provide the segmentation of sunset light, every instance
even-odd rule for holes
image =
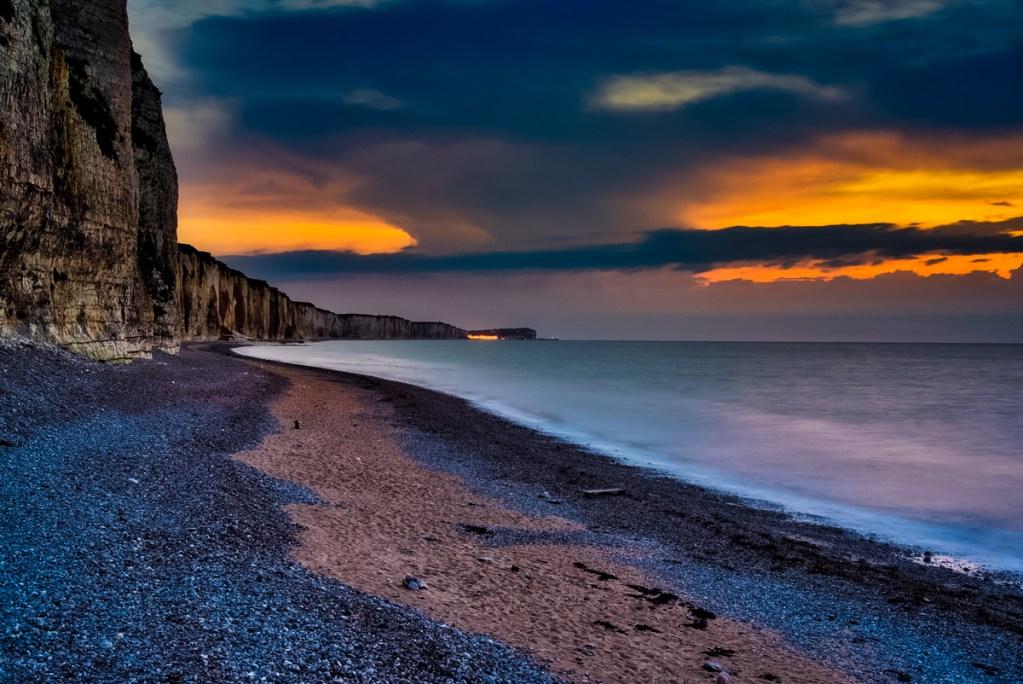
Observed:
[[[1023,0],[0,0],[0,508],[0,683],[562,684],[990,684],[1023,680]]]
[[[342,250],[365,254],[396,252],[415,245],[417,241],[404,230],[365,213],[350,209],[343,209],[329,214],[313,213],[306,214],[292,210],[269,212],[258,210],[220,210],[216,207],[191,205],[183,203],[181,207],[180,232],[183,241],[202,245],[204,249],[220,254],[234,254],[267,251],[311,250]]]
[[[686,224],[703,228],[717,228],[735,225],[759,226],[879,223],[931,226],[963,221],[1000,221],[1019,215],[1023,206],[1023,142],[1019,138],[981,142],[933,141],[943,153],[921,141],[913,141],[886,134],[853,134],[825,140],[803,151],[775,157],[728,161],[705,170],[691,201],[686,199],[679,218]]]

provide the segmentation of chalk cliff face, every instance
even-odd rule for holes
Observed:
[[[466,331],[444,323],[432,322],[412,322],[398,317],[355,314],[335,314],[305,302],[294,302],[288,296],[264,281],[251,279],[205,253],[186,245],[180,245],[180,257],[178,261],[179,300],[177,309],[180,313],[183,340],[194,340],[225,338],[248,338],[280,341],[322,339],[460,339],[466,337]]]
[[[0,0],[0,279],[0,327],[42,339],[59,341],[78,351],[101,358],[130,358],[147,352],[154,343],[154,305],[168,302],[167,292],[151,291],[138,259],[140,235],[150,229],[139,222],[141,192],[133,142],[133,64],[124,1]],[[172,165],[158,170],[165,185],[172,182],[174,170]],[[162,135],[162,119],[140,122],[140,130],[158,123],[154,136]],[[149,98],[160,97],[150,85]]]
[[[0,334],[17,334],[62,344],[88,356],[119,361],[147,355],[154,347],[174,352],[180,340],[215,338],[228,331],[259,339],[310,339],[336,337],[462,337],[464,332],[442,324],[418,324],[391,317],[340,316],[292,301],[268,284],[250,280],[190,248],[179,251],[176,238],[177,178],[164,126],[159,94],[131,46],[125,0],[0,0]]]

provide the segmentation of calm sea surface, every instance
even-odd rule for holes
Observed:
[[[340,341],[305,345],[252,347],[238,350],[245,355],[396,379],[462,396],[493,412],[632,462],[659,467],[680,477],[777,504],[882,537],[1005,569],[1023,571],[1023,346],[641,342],[590,342]]]

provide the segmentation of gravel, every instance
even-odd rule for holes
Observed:
[[[92,363],[52,348],[7,340],[0,343],[0,585],[0,682],[24,684],[35,682],[555,682],[522,654],[483,636],[469,635],[400,607],[307,572],[288,557],[296,531],[281,508],[290,503],[315,501],[310,491],[270,478],[228,457],[251,446],[275,426],[265,405],[282,388],[280,380],[243,362],[197,349],[121,367]]]

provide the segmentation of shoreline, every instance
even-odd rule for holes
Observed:
[[[813,525],[834,528],[901,550],[905,558],[923,563],[926,556],[931,564],[962,573],[977,575],[1023,587],[1023,560],[1007,552],[1014,547],[1023,548],[1023,533],[1006,530],[990,530],[986,537],[996,548],[985,553],[985,546],[979,542],[966,549],[959,541],[946,539],[942,535],[963,534],[964,530],[954,526],[912,519],[896,513],[886,513],[826,499],[750,484],[733,475],[706,465],[692,464],[680,466],[653,454],[566,427],[560,427],[532,414],[504,405],[497,401],[456,393],[449,389],[418,384],[414,381],[366,372],[251,356],[241,351],[251,347],[302,346],[306,343],[276,345],[270,343],[251,342],[231,347],[234,354],[250,360],[263,360],[306,368],[349,374],[432,392],[443,397],[465,402],[482,413],[565,443],[576,449],[660,476],[668,476],[684,483],[740,500],[745,506],[776,512]],[[898,534],[885,529],[898,529]]]
[[[301,530],[293,556],[309,569],[364,591],[410,607],[468,632],[488,635],[527,653],[558,676],[573,682],[695,681],[730,682],[739,678],[807,684],[853,682],[851,678],[790,649],[773,632],[713,613],[685,594],[674,594],[636,562],[649,551],[627,539],[611,539],[559,514],[521,510],[426,462],[425,453],[448,450],[444,441],[402,424],[401,409],[380,392],[304,368],[276,366],[268,370],[285,378],[290,387],[270,405],[282,428],[255,449],[236,455],[242,462],[314,490],[322,503],[291,505],[286,510]],[[403,582],[410,575],[428,586],[423,591],[410,590]]]
[[[742,501],[609,459],[492,416],[455,397],[375,378],[239,358],[223,343],[186,345],[180,354],[124,366],[101,365],[46,346],[0,341],[0,499],[14,512],[0,529],[0,681],[181,682],[500,682],[556,682],[537,662],[580,681],[713,681],[719,676],[702,668],[710,659],[731,672],[731,682],[1013,682],[1023,680],[1022,597],[1016,588],[908,562],[892,547],[747,506]],[[291,395],[291,410],[308,411],[299,428],[273,409]],[[405,574],[419,573],[429,589],[413,593],[401,586]],[[623,495],[586,497],[579,490],[622,487]],[[263,471],[244,464],[264,454]]]
[[[242,357],[246,362],[310,373],[359,390],[374,392],[395,411],[394,426],[434,440],[434,448],[419,451],[416,460],[431,469],[457,475],[472,489],[527,515],[564,517],[586,528],[590,544],[649,549],[641,560],[625,552],[619,559],[725,614],[778,632],[798,649],[813,653],[825,639],[825,661],[867,681],[1010,681],[1019,674],[1023,625],[1023,594],[987,579],[910,561],[902,547],[865,538],[856,532],[800,520],[780,511],[753,507],[739,497],[717,492],[587,450],[487,412],[458,397],[401,382],[344,372]],[[624,488],[622,496],[588,498],[581,489]]]

